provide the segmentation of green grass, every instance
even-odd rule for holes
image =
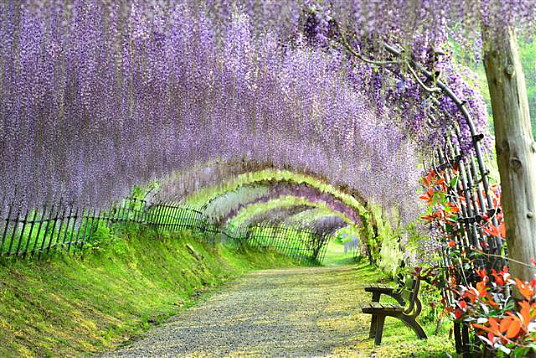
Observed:
[[[7,260],[0,263],[0,357],[62,356],[78,356],[108,350],[121,344],[190,306],[198,300],[201,292],[213,290],[227,280],[253,269],[296,266],[290,260],[270,252],[234,251],[220,245],[210,246],[196,241],[191,233],[169,234],[159,234],[150,230],[142,229],[125,232],[119,237],[110,237],[106,244],[94,243],[86,254],[81,256],[59,254],[44,261]]]
[[[125,343],[171,316],[186,309],[221,287],[224,282],[253,269],[297,266],[291,260],[273,252],[238,251],[219,245],[213,246],[200,243],[192,233],[166,234],[144,229],[131,231],[104,239],[105,245],[95,241],[83,256],[58,254],[44,261],[8,260],[0,263],[0,357],[82,356],[111,349]],[[433,335],[436,324],[429,310],[424,310],[419,319],[430,338],[426,341],[417,340],[414,333],[397,320],[387,319],[382,346],[376,348],[363,332],[357,333],[354,340],[345,343],[335,351],[337,357],[371,356],[375,352],[377,357],[445,357],[447,352],[453,354],[453,342],[448,337],[448,328],[444,328],[439,335]],[[355,278],[362,284],[388,280],[385,275],[363,263],[357,263]],[[351,263],[351,255],[344,254],[341,244],[331,241],[326,256],[324,265],[337,265]],[[370,318],[364,314],[362,318],[350,317],[367,330]],[[361,295],[367,300],[370,295],[364,292],[347,293]],[[334,324],[346,324],[342,321]]]
[[[355,263],[355,259],[351,253],[344,253],[344,245],[339,242],[335,240],[329,240],[327,245],[328,245],[325,253],[324,260],[320,263],[325,266],[336,266],[349,265]]]

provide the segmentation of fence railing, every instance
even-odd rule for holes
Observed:
[[[331,234],[324,234],[298,227],[274,226],[254,225],[256,226],[247,226],[238,228],[239,233],[233,233],[229,234],[228,229],[223,233],[234,240],[239,244],[246,243],[248,246],[260,249],[274,249],[280,253],[292,257],[301,262],[319,262],[323,261],[328,242],[331,237]]]
[[[127,198],[120,203],[107,209],[84,209],[60,201],[56,204],[44,205],[40,208],[29,209],[12,202],[4,203],[0,209],[0,257],[40,257],[56,251],[80,250],[85,244],[99,239],[106,231],[119,229],[130,224],[141,225],[168,231],[192,230],[201,233],[197,236],[209,243],[223,242],[237,246],[247,245],[259,249],[275,250],[282,254],[290,256],[301,262],[322,261],[330,236],[302,228],[278,226],[243,226],[222,228],[215,224],[215,220],[198,210],[169,202],[150,203],[134,198]]]

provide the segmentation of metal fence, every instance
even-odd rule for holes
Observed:
[[[222,233],[229,238],[240,245],[244,244],[262,250],[267,250],[274,249],[280,253],[289,256],[302,263],[317,263],[323,261],[327,247],[331,234],[321,233],[298,227],[259,225],[254,226],[244,226],[231,229],[229,228]]]
[[[139,225],[159,230],[174,231],[190,230],[199,233],[198,238],[208,243],[222,242],[239,247],[249,246],[262,250],[274,250],[282,254],[290,256],[301,262],[318,262],[323,259],[330,236],[302,228],[278,226],[243,226],[222,228],[215,224],[213,219],[198,210],[170,202],[149,203],[135,198],[129,198],[108,209],[83,209],[60,201],[56,204],[46,205],[36,209],[27,209],[13,202],[4,203],[0,209],[0,257],[38,257],[60,251],[80,250],[85,244],[100,240],[112,230],[119,230],[130,225]]]

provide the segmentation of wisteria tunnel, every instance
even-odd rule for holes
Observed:
[[[0,2],[0,261],[7,267],[15,263],[44,265],[60,256],[82,258],[133,230],[153,230],[159,239],[183,231],[205,246],[281,255],[300,265],[321,265],[332,244],[343,245],[346,253],[397,280],[404,276],[421,283],[438,331],[450,316],[454,351],[461,356],[534,356],[536,337],[536,223],[535,146],[532,136],[525,80],[517,51],[516,33],[530,47],[536,26],[536,1],[466,0],[371,1],[353,0],[242,1],[213,0],[147,1],[26,0]],[[186,248],[197,259],[201,257],[189,243]],[[372,316],[371,333],[379,316]]]

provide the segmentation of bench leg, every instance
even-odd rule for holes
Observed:
[[[414,331],[420,339],[427,339],[427,337],[423,329],[422,328],[416,321],[413,317],[406,315],[400,315],[402,316],[398,316],[405,324],[414,330]]]
[[[386,315],[381,314],[380,315],[376,315],[376,324],[375,341],[375,345],[380,345],[382,340],[384,324]]]
[[[369,334],[369,338],[374,338],[376,335],[377,317],[375,314],[372,314],[370,327]]]

